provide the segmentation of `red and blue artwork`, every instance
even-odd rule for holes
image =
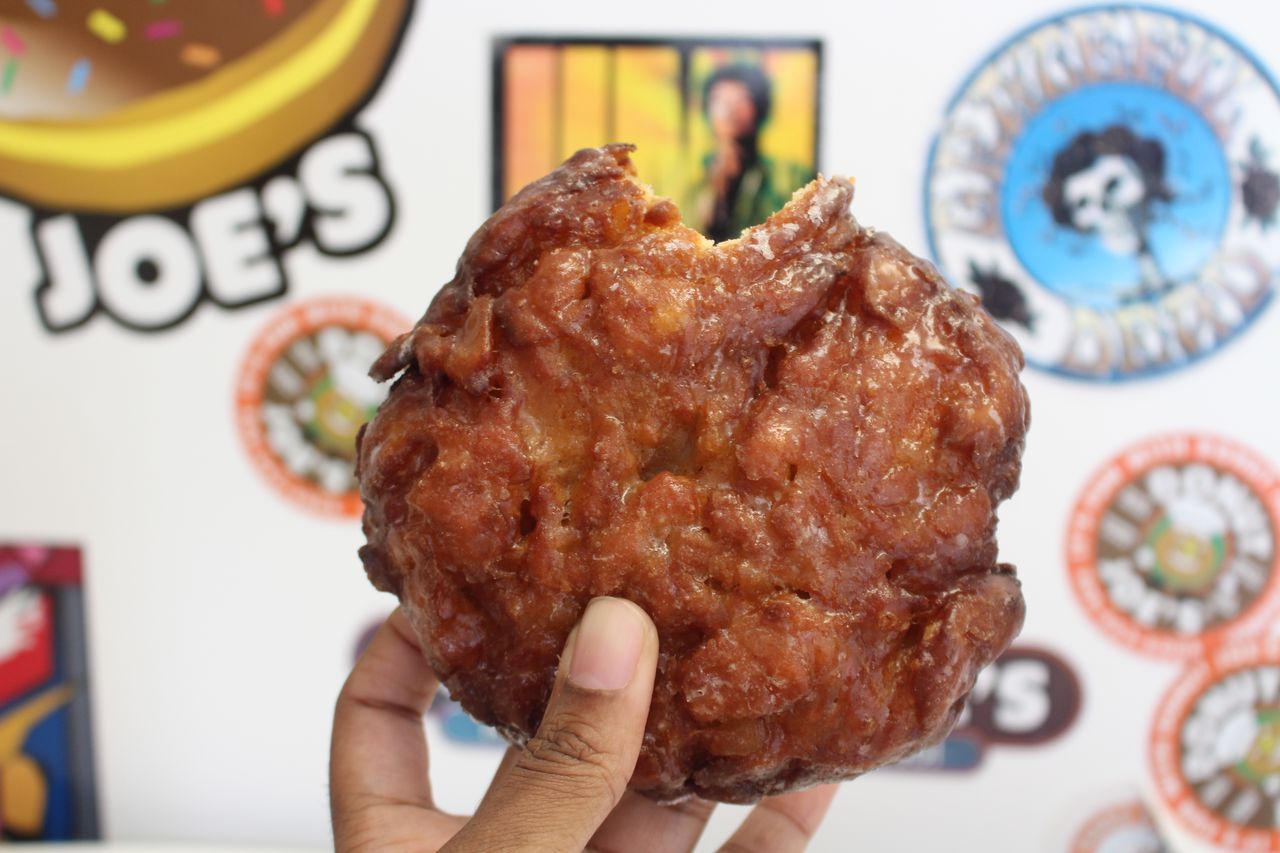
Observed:
[[[77,547],[0,546],[0,840],[62,840],[98,838],[98,829],[85,644],[81,553]]]

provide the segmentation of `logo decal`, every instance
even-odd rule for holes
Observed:
[[[926,181],[927,226],[934,254],[952,281],[980,295],[986,308],[1019,340],[1032,365],[1081,378],[1116,379],[1166,371],[1209,353],[1242,330],[1265,305],[1275,288],[1280,251],[1274,224],[1280,203],[1280,149],[1280,94],[1265,68],[1231,38],[1203,22],[1152,8],[1123,6],[1079,11],[1036,25],[1002,47],[968,80],[953,102],[931,154]]]
[[[1274,540],[1280,528],[1280,474],[1253,451],[1225,439],[1201,435],[1172,435],[1149,440],[1124,451],[1095,474],[1076,505],[1068,530],[1067,555],[1072,586],[1088,614],[1112,637],[1139,651],[1153,655],[1179,657],[1199,654],[1205,644],[1270,619],[1280,598],[1280,569]]]
[[[1069,853],[1165,853],[1168,849],[1161,838],[1146,808],[1140,801],[1135,800],[1109,806],[1094,814],[1079,830],[1072,840]]]
[[[222,0],[222,13],[157,4],[121,4],[110,13],[91,0],[61,0],[0,11],[0,29],[12,54],[0,84],[0,193],[16,201],[0,200],[0,244],[16,247],[7,264],[13,279],[30,283],[37,319],[49,333],[70,332],[102,314],[134,332],[156,332],[177,326],[205,303],[231,310],[282,297],[289,288],[287,256],[299,246],[335,257],[365,252],[382,242],[392,227],[396,207],[373,141],[353,120],[377,89],[411,12],[412,0],[294,0],[288,4]]]
[[[1171,813],[1186,829],[1205,840],[1226,849],[1280,851],[1280,635],[1219,648],[1204,661],[1197,664],[1178,681],[1162,701],[1153,729],[1150,757],[1158,795]]]
[[[385,387],[368,378],[367,369],[393,339],[413,325],[394,312],[362,299],[324,298],[301,303],[276,316],[254,342],[244,362],[237,388],[236,401],[240,434],[256,466],[281,493],[318,513],[336,516],[358,516],[362,507],[354,475],[355,439],[360,427],[372,417],[387,393]]]
[[[1082,700],[1080,683],[1072,668],[1060,657],[1046,650],[1027,646],[1014,646],[981,672],[953,732],[941,743],[894,765],[898,769],[936,771],[960,771],[973,769],[980,765],[988,748],[994,745],[1023,747],[1039,745],[1058,739],[1072,727],[1080,711]]]

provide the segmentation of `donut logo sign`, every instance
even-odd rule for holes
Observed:
[[[235,394],[240,436],[257,468],[278,491],[301,506],[326,516],[357,517],[363,508],[354,475],[355,439],[360,429],[375,413],[387,390],[367,376],[370,365],[394,338],[413,325],[392,311],[360,299],[324,298],[297,304],[272,320],[254,342],[244,362]]]
[[[1157,831],[1146,808],[1140,801],[1135,800],[1111,805],[1097,812],[1082,825],[1071,842],[1070,853],[1164,853],[1168,850]]]
[[[1280,851],[1280,635],[1221,648],[1184,675],[1163,699],[1151,733],[1151,767],[1161,804],[1187,831],[1226,850]]]
[[[1018,339],[1032,365],[1074,377],[1109,381],[1170,370],[1211,353],[1244,329],[1271,299],[1280,262],[1276,223],[1280,202],[1280,97],[1270,73],[1230,36],[1182,14],[1145,7],[1118,6],[1077,11],[1033,26],[1002,47],[968,79],[952,103],[931,152],[926,179],[927,227],[934,255],[951,280],[979,295],[989,312]]]
[[[1067,559],[1073,590],[1092,619],[1115,639],[1142,653],[1167,657],[1193,656],[1232,633],[1256,628],[1274,617],[1280,598],[1280,565],[1277,561],[1276,536],[1280,528],[1280,476],[1262,457],[1240,444],[1214,436],[1186,434],[1157,437],[1126,449],[1095,473],[1078,500],[1067,531]]]
[[[68,332],[103,316],[132,331],[155,332],[178,326],[204,304],[231,310],[282,297],[290,289],[286,257],[299,246],[334,258],[362,253],[379,244],[391,230],[396,207],[372,138],[355,124],[354,117],[376,90],[411,12],[412,0],[220,0],[218,4],[48,0],[9,5],[0,11],[0,241],[11,278],[29,285],[37,321],[50,333]]]

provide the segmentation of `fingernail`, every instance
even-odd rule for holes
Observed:
[[[627,686],[633,677],[643,647],[645,627],[634,607],[622,600],[614,598],[596,598],[590,602],[580,623],[569,666],[568,680],[577,687],[593,690],[617,690]]]

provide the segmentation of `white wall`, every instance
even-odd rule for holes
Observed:
[[[112,839],[327,844],[326,763],[331,708],[359,631],[393,605],[368,585],[354,552],[362,541],[358,521],[321,518],[279,498],[247,459],[234,426],[233,387],[248,346],[282,302],[231,312],[204,308],[172,332],[149,336],[129,333],[101,317],[74,333],[50,336],[35,320],[29,267],[21,261],[22,210],[0,201],[0,388],[6,401],[0,455],[0,538],[81,543],[85,562],[102,821]],[[921,191],[928,147],[960,82],[990,51],[1030,23],[1065,8],[1045,0],[975,4],[907,0],[891,3],[697,3],[656,0],[635,4],[421,1],[393,71],[358,123],[374,135],[400,206],[395,230],[380,248],[348,260],[327,260],[303,250],[291,258],[292,300],[328,294],[364,294],[415,318],[445,280],[471,231],[490,210],[490,40],[497,34],[818,36],[824,41],[823,169],[857,176],[856,216],[927,253]],[[1235,342],[1203,361],[1158,378],[1112,384],[1084,382],[1027,370],[1034,415],[1021,492],[1002,511],[1002,558],[1018,565],[1029,605],[1023,641],[1053,649],[1074,663],[1084,690],[1083,714],[1067,737],[1043,748],[993,749],[973,774],[879,773],[843,787],[814,850],[1066,850],[1065,839],[1097,808],[1148,789],[1147,735],[1156,704],[1180,668],[1121,648],[1089,622],[1070,590],[1063,555],[1067,515],[1089,472],[1133,440],[1172,429],[1223,433],[1280,462],[1280,402],[1273,371],[1280,358],[1280,310],[1272,306]],[[1280,65],[1280,11],[1254,0],[1200,0],[1179,5],[1235,35],[1264,59]],[[466,810],[478,796],[498,753],[446,743],[433,728],[436,788],[445,809]],[[725,838],[739,809],[718,810],[709,838]]]

